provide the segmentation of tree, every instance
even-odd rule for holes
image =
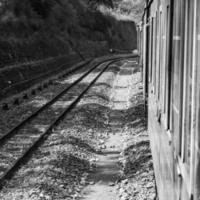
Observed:
[[[110,8],[113,8],[114,7],[113,2],[112,0],[88,0],[88,4],[94,9],[98,9],[96,8],[100,5],[104,5]]]

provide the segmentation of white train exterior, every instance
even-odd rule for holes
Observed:
[[[138,27],[138,47],[140,55],[140,63],[143,68],[144,91],[148,115],[148,131],[150,136],[158,194],[159,200],[200,200],[200,0],[147,0],[142,20]]]

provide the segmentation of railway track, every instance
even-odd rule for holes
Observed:
[[[64,117],[79,101],[90,88],[98,79],[109,67],[113,63],[125,58],[116,58],[105,61],[103,61],[97,64],[82,75],[70,85],[64,89],[56,96],[51,100],[37,110],[6,133],[0,137],[0,186],[2,187],[5,180],[11,177],[18,168],[31,154],[44,140],[48,136]],[[81,91],[79,95],[74,98],[67,107],[56,108],[55,112],[55,106],[57,102],[64,100],[64,97],[69,94],[70,89],[77,85],[79,83],[92,72],[100,66],[103,65],[103,67],[100,71],[85,88]],[[50,116],[48,118],[45,116]]]
[[[88,59],[87,61],[81,63],[76,66],[66,70],[64,72],[58,73],[59,72],[55,71],[56,76],[53,76],[51,77],[47,80],[43,81],[35,86],[31,89],[29,89],[25,92],[22,93],[21,97],[19,96],[15,97],[11,102],[4,102],[0,103],[2,104],[1,106],[3,110],[9,110],[10,107],[13,106],[19,105],[20,99],[27,99],[29,95],[36,95],[37,92],[35,91],[41,91],[45,88],[46,88],[53,83],[54,80],[57,79],[63,78],[69,75],[74,73],[79,70],[80,70],[84,67],[92,62],[92,59]],[[3,89],[0,93],[0,101],[2,100],[3,94],[8,93],[14,89],[17,91],[19,90],[22,85],[28,85],[32,84],[37,81],[43,78],[48,76],[48,73],[37,77],[35,77],[32,79],[21,81],[17,83],[11,85]],[[66,65],[64,64],[60,67],[62,68]]]

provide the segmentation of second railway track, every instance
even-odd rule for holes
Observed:
[[[41,107],[6,133],[0,137],[0,186],[2,186],[4,181],[8,178],[11,177],[16,170],[22,163],[38,146],[43,140],[47,136],[51,133],[53,129],[64,117],[79,101],[90,88],[98,79],[109,67],[113,63],[125,58],[115,58],[108,61],[103,61],[97,64],[81,76],[66,88],[63,90],[55,97],[43,106]],[[58,101],[63,102],[62,99],[67,95],[71,88],[75,86],[96,69],[102,65],[104,65],[100,71],[84,89],[66,106],[54,109],[53,109]],[[47,119],[47,113],[49,117]]]

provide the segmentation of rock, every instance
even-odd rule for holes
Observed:
[[[100,134],[99,132],[98,137],[100,137],[101,139],[102,135],[101,132]]]
[[[81,195],[79,194],[74,194],[73,197],[73,199],[77,199],[81,197]]]
[[[94,185],[96,183],[94,181],[90,181],[89,183],[90,185]]]
[[[46,200],[50,200],[52,198],[50,196],[46,195],[45,198]]]
[[[119,179],[115,181],[115,185],[119,184],[121,181],[121,179]],[[121,172],[120,171],[120,173],[121,173]]]
[[[110,186],[115,186],[115,183],[114,182],[110,182],[109,185]]]
[[[149,194],[149,200],[152,200],[157,199],[155,194]]]
[[[82,185],[86,185],[86,181],[84,177],[82,178],[81,179],[80,184]]]
[[[78,187],[74,190],[76,190],[76,192],[80,192],[82,190]]]
[[[95,158],[91,158],[89,161],[91,163],[93,163],[97,160]]]
[[[105,141],[100,139],[99,141],[99,145],[103,145],[105,142]]]
[[[121,197],[123,195],[125,190],[121,187],[119,190],[119,196]]]
[[[147,189],[153,188],[155,186],[151,183],[148,183],[146,186]]]
[[[129,200],[130,199],[128,194],[127,193],[123,193],[120,199],[123,200]]]
[[[76,177],[78,175],[74,173],[69,174],[72,176],[70,177]]]
[[[68,192],[70,195],[73,191],[73,189],[71,188],[70,189],[69,187]]]
[[[89,174],[90,173],[84,172],[83,175],[83,177],[87,178]]]
[[[103,145],[99,148],[103,149],[106,149],[106,145]]]
[[[124,183],[124,185],[128,184],[128,179],[125,179],[121,181],[123,185]]]
[[[44,194],[42,193],[40,193],[39,197],[43,198],[44,196]]]

